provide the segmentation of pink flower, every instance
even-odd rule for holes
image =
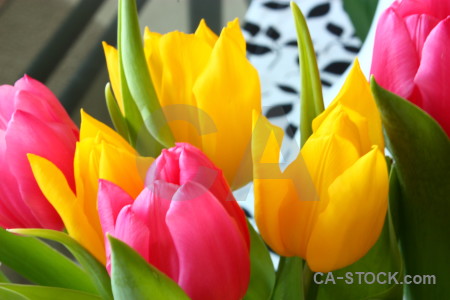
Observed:
[[[181,286],[193,300],[212,299],[242,299],[248,287],[250,273],[249,250],[249,235],[244,214],[235,200],[225,180],[221,170],[217,169],[200,150],[188,144],[180,143],[173,148],[163,151],[150,168],[147,174],[146,187],[135,200],[118,187],[107,181],[100,181],[98,200],[100,218],[104,234],[109,233],[130,245],[150,263],[166,274]],[[107,266],[110,270],[110,250],[107,242]]]
[[[371,72],[381,86],[402,97],[406,98],[423,109],[439,122],[450,137],[450,96],[450,0],[407,0],[401,1],[397,0],[383,13],[379,21],[376,33],[372,66]]]
[[[33,153],[48,159],[58,166],[73,185],[73,159],[76,142],[78,138],[78,130],[58,100],[50,90],[41,83],[25,75],[25,76],[17,81],[14,86],[6,85],[0,85],[0,226],[7,228],[17,227],[36,228],[62,229],[63,224],[59,216],[41,192],[33,176],[27,157],[27,153]]]

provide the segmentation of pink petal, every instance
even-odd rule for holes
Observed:
[[[18,185],[14,176],[11,172],[9,164],[10,158],[5,155],[6,150],[5,131],[0,129],[0,165],[2,166],[0,169],[0,178],[2,179],[0,182],[0,212],[2,215],[0,219],[0,226],[6,228],[18,228],[20,227],[25,228],[42,227],[38,220],[34,217],[21,195],[18,189]]]
[[[48,117],[49,120],[62,122],[67,124],[68,126],[77,131],[77,128],[70,118],[66,111],[54,94],[43,84],[27,75],[25,75],[15,83],[14,87],[25,92],[28,96],[24,98],[28,98],[31,95],[35,97],[22,101],[22,99],[18,98],[16,108],[30,112],[30,113],[37,112],[43,117]]]
[[[179,187],[175,185],[161,181],[156,181],[152,186],[144,189],[134,202],[132,209],[135,214],[149,229],[149,247],[148,262],[163,272],[175,281],[178,281],[179,264],[174,242],[167,226],[166,221],[166,215],[171,203],[173,195]]]
[[[99,181],[98,200],[98,211],[101,225],[103,233],[104,233],[106,253],[107,258],[111,257],[110,256],[110,246],[106,234],[108,233],[114,236],[115,232],[116,221],[121,209],[127,205],[131,205],[133,203],[133,199],[124,191],[119,187],[109,181],[100,179]]]
[[[16,88],[13,87],[9,85],[4,85],[0,86],[0,130],[2,130],[6,129],[8,123],[15,109],[14,105],[14,101],[15,95],[17,91]]]
[[[242,299],[247,289],[249,280],[249,254],[246,242],[239,229],[215,197],[202,186],[193,182],[188,182],[178,190],[174,197],[166,219],[175,244],[180,262],[180,273],[178,283],[193,300],[206,299]],[[202,195],[193,199],[191,195]]]
[[[391,6],[397,11],[400,16],[404,17],[416,14],[424,14],[428,15],[433,16],[439,19],[443,19],[447,17],[450,13],[450,2],[446,0],[410,0],[406,1],[397,1]]]
[[[144,259],[148,261],[149,253],[149,230],[145,223],[140,220],[135,214],[132,210],[131,205],[126,205],[120,212],[117,218],[114,237],[115,237],[121,240],[137,251]],[[107,257],[107,268],[111,267],[110,266],[110,257]]]
[[[10,170],[16,179],[19,185],[19,190],[23,198],[44,227],[49,228],[59,229],[63,226],[58,215],[51,205],[46,201],[37,184],[32,173],[26,154],[31,153],[41,156],[50,160],[63,172],[71,185],[74,189],[73,168],[73,157],[75,149],[76,139],[69,128],[64,129],[59,124],[43,123],[38,116],[33,116],[26,112],[16,111],[13,115],[5,136],[6,146],[5,157],[15,164],[9,164]]]
[[[439,22],[437,18],[427,15],[413,15],[405,18],[405,23],[411,36],[411,40],[415,43],[416,50],[419,56],[419,60],[421,58],[423,45],[428,36],[431,31]]]
[[[218,168],[197,148],[187,143],[177,143],[175,147],[166,150],[157,158],[148,171],[146,181],[147,186],[151,185],[154,181],[159,179],[180,185],[192,181],[200,184],[210,191],[221,203],[239,227],[249,246],[249,239],[246,220],[243,211],[237,203],[223,175],[222,171]],[[195,198],[200,195],[191,195]]]
[[[436,26],[430,34],[424,44],[420,66],[415,78],[415,82],[421,93],[423,99],[423,103],[421,107],[440,123],[450,137],[450,103],[449,99],[450,91],[450,69],[447,67],[450,66],[450,17],[448,17]]]
[[[386,89],[407,99],[412,93],[414,89],[414,84],[413,80],[419,65],[419,57],[414,44],[411,40],[408,29],[402,19],[398,16],[394,10],[388,9],[382,15],[379,21],[375,38],[373,58],[371,72],[374,76],[378,84]]]

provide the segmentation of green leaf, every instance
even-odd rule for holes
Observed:
[[[9,278],[5,275],[1,268],[1,261],[0,263],[0,283],[6,283],[10,282]]]
[[[133,249],[121,241],[109,236],[109,240],[111,248],[112,287],[115,300],[145,299],[158,300],[178,300],[189,299],[181,288],[177,284],[164,274],[149,264]]]
[[[356,35],[364,42],[366,38],[372,24],[375,12],[378,4],[378,0],[344,0],[343,3],[344,9],[347,13],[355,29]]]
[[[0,286],[0,299],[17,300],[32,300],[14,291],[9,290]]]
[[[303,262],[301,258],[297,257],[280,257],[280,261],[276,275],[276,281],[271,300],[304,300],[303,281]]]
[[[350,266],[332,272],[335,284],[331,280],[325,284],[327,274],[319,276],[315,279],[325,281],[317,287],[317,300],[333,299],[340,300],[379,299],[402,300],[403,285],[399,284],[402,280],[404,273],[402,260],[390,212],[392,210],[390,206],[382,232],[378,240],[365,256]],[[390,201],[396,202],[395,196],[396,174],[391,171],[390,186]],[[389,281],[389,275],[393,275],[397,279]],[[377,280],[376,276],[380,276],[379,279],[386,282],[380,284]],[[365,275],[368,282],[375,281],[369,284],[365,281]],[[358,273],[359,272],[364,272],[364,274]]]
[[[42,285],[60,287],[79,290],[89,292],[95,292],[96,288],[83,270],[71,260],[45,243],[35,238],[18,236],[0,228],[0,261],[34,283]]]
[[[412,299],[446,299],[450,293],[450,274],[449,270],[450,262],[450,219],[448,215],[450,208],[450,140],[438,123],[422,110],[413,104],[381,88],[372,77],[371,87],[380,111],[385,132],[387,145],[394,158],[398,175],[399,191],[399,199],[397,205],[397,219],[393,221],[398,227],[399,238],[404,257],[406,274],[413,275],[431,275],[436,277],[436,284],[421,284],[407,285]]]
[[[299,54],[301,85],[301,114],[300,119],[301,145],[303,145],[312,133],[312,120],[324,110],[321,82],[314,49],[308,28],[304,17],[296,3],[292,1],[291,3],[291,7],[294,17],[297,35]]]
[[[76,241],[68,235],[62,232],[45,229],[15,229],[10,231],[15,233],[43,238],[58,242],[64,245],[74,256],[90,277],[90,278],[97,288],[93,292],[100,295],[104,299],[113,299],[112,295],[110,278],[104,266],[83,247]]]
[[[8,297],[6,298],[1,297],[1,290],[5,290],[14,294],[21,295],[21,298],[16,299],[42,300],[56,299],[73,300],[103,300],[98,296],[75,290],[61,288],[41,286],[26,285],[14,284],[0,284],[0,299],[13,299]]]
[[[129,140],[128,128],[118,104],[117,101],[114,96],[111,89],[110,83],[107,83],[105,87],[105,97],[108,111],[111,118],[113,124],[116,130],[121,136],[127,140]]]
[[[123,83],[126,83],[130,94],[139,111],[145,126],[152,136],[162,145],[166,147],[170,147],[174,145],[174,140],[153,86],[151,77],[148,70],[143,48],[137,13],[136,4],[134,0],[119,0],[119,42],[120,68],[124,76],[121,77]]]
[[[248,290],[244,298],[246,300],[259,300],[270,299],[271,294],[275,283],[275,272],[271,258],[267,247],[261,237],[255,230],[251,224],[247,221],[250,234],[250,248],[251,270],[251,276]]]

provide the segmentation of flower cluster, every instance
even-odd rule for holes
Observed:
[[[311,279],[312,272],[349,272],[353,271],[432,274],[444,281],[448,278],[449,229],[450,111],[449,91],[450,1],[396,0],[379,19],[369,82],[355,61],[340,92],[324,111],[321,96],[316,90],[321,82],[314,70],[315,59],[301,52],[302,92],[312,98],[302,97],[302,146],[294,160],[287,163],[282,160],[283,131],[262,116],[259,75],[246,58],[246,45],[237,20],[228,23],[219,36],[213,33],[202,19],[194,35],[174,32],[163,35],[146,30],[142,41],[140,36],[134,0],[120,0],[118,49],[103,43],[111,83],[106,90],[106,100],[115,131],[82,110],[79,130],[52,92],[41,83],[25,75],[13,85],[0,85],[0,161],[2,165],[0,187],[0,260],[37,285],[20,285],[9,283],[0,271],[0,297],[27,299],[62,298],[79,299],[280,299],[288,295],[294,299],[338,298],[366,299],[371,298],[402,299],[402,286],[388,285],[352,290],[351,285],[317,286]],[[257,231],[253,228],[232,192],[253,181]],[[406,295],[442,299],[450,293],[449,287],[440,285],[432,289],[416,285]],[[297,7],[292,5],[302,51],[313,53],[304,19]],[[33,237],[49,239],[66,245],[76,262],[39,240]],[[269,248],[282,257],[276,271],[270,258]]]

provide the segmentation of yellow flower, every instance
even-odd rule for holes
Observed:
[[[76,191],[72,190],[62,172],[51,162],[41,157],[29,154],[29,160],[35,177],[42,192],[60,215],[69,234],[95,256],[101,263],[106,264],[104,240],[97,209],[98,179],[105,179],[118,185],[133,197],[137,196],[145,185],[143,180],[146,170],[154,159],[139,157],[136,152],[121,136],[111,129],[82,111],[82,118],[80,134],[80,140],[76,146],[74,162],[74,175],[76,187]]]
[[[259,78],[257,72],[246,58],[245,43],[237,19],[227,25],[218,38],[202,20],[194,34],[174,32],[163,35],[146,30],[144,37],[144,48],[150,72],[155,90],[172,132],[177,142],[187,142],[201,149],[223,172],[230,185],[237,187],[246,183],[252,178],[249,148],[251,142],[252,126],[252,111],[261,111]],[[118,73],[118,54],[116,49],[104,43],[104,48],[113,91],[122,110],[123,106],[120,96],[120,79]]]
[[[380,117],[368,84],[356,61],[340,93],[328,108],[313,121],[313,133],[301,150],[297,158],[284,171],[280,171],[279,161],[282,130],[272,125],[264,118],[255,113],[255,130],[252,149],[254,164],[255,218],[259,229],[265,241],[279,254],[285,256],[299,256],[307,260],[311,270],[318,272],[328,272],[350,265],[365,255],[377,240],[383,226],[387,209],[388,189],[388,172],[383,152],[384,146]]]

